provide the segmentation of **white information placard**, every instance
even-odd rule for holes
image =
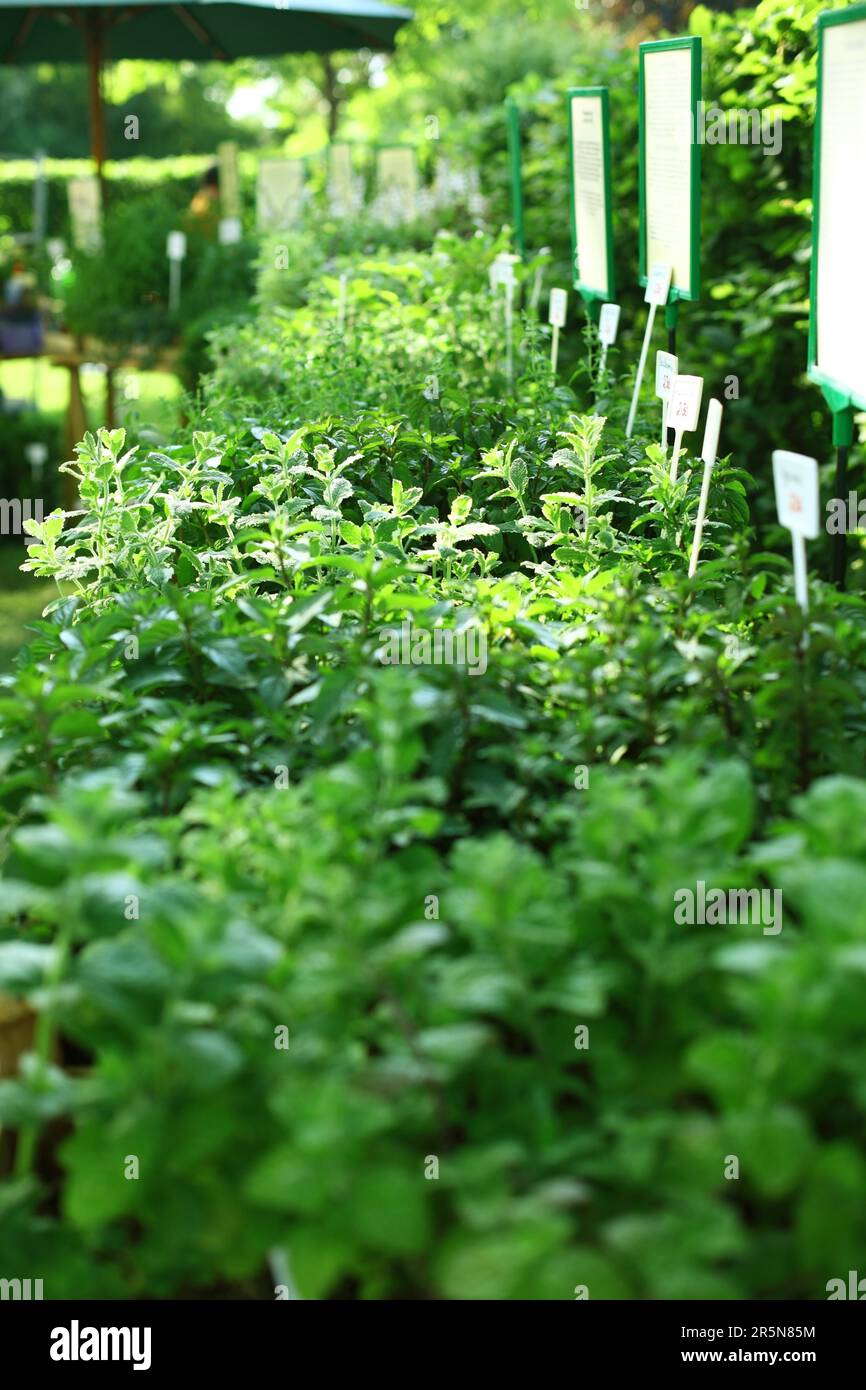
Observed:
[[[95,253],[102,249],[102,209],[101,186],[98,178],[94,176],[86,176],[68,181],[68,197],[73,243],[79,249],[89,253]]]
[[[384,210],[398,220],[413,221],[417,214],[418,172],[415,151],[412,146],[391,146],[378,150],[376,182],[377,199]]]
[[[355,195],[355,184],[350,146],[345,143],[334,143],[329,146],[328,155],[328,167],[327,190],[331,211],[337,216],[350,217],[357,209],[357,201]]]
[[[257,228],[260,233],[267,233],[284,231],[298,224],[302,213],[305,193],[304,169],[303,160],[263,160],[259,167],[257,185]]]
[[[220,205],[222,218],[241,217],[240,183],[237,145],[233,142],[229,141],[219,144],[218,151]]]
[[[863,239],[866,220],[866,9],[858,5],[849,10],[837,10],[819,17],[819,60],[818,113],[816,126],[810,375],[860,407],[866,407],[866,268],[864,264]]]
[[[660,263],[672,266],[672,290],[676,298],[697,299],[699,294],[699,208],[700,146],[697,141],[696,110],[700,96],[701,46],[699,37],[640,44],[640,251],[641,283],[646,283],[647,267]]]
[[[574,287],[591,297],[609,299],[614,295],[608,97],[606,88],[571,89],[568,94],[572,240]]]

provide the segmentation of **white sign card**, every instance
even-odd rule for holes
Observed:
[[[68,182],[68,196],[73,242],[78,249],[90,253],[95,253],[101,250],[103,242],[102,235],[102,203],[100,182],[96,176],[85,176],[80,178],[72,179]]]
[[[601,306],[599,317],[599,339],[601,347],[598,374],[598,382],[603,383],[605,375],[608,349],[616,340],[620,315],[620,305],[616,303],[606,303]]]
[[[614,292],[612,281],[611,212],[609,201],[609,139],[606,89],[576,89],[568,94],[571,174],[572,224],[575,287],[605,299]]]
[[[678,370],[678,358],[669,352],[658,351],[656,355],[656,382],[655,386],[656,396],[664,401],[669,399]]]
[[[674,381],[678,373],[678,360],[676,356],[667,352],[658,351],[656,355],[656,380],[655,384],[656,396],[662,400],[661,450],[666,450],[667,444],[667,410],[673,388]]]
[[[557,372],[560,330],[565,326],[567,307],[567,292],[561,288],[552,288],[550,292],[549,305],[549,321],[552,326],[551,353],[551,364],[554,376]]]
[[[305,193],[303,160],[264,160],[260,163],[257,182],[257,228],[260,233],[278,232],[287,230],[297,224],[302,213]]]
[[[219,242],[223,245],[238,244],[242,238],[242,225],[239,217],[225,217],[220,220],[219,227]]]
[[[848,395],[856,404],[866,408],[866,270],[863,247],[866,208],[866,13],[848,20],[845,9],[822,15],[819,21],[819,99],[816,147],[815,217],[817,245],[813,248],[812,373],[819,381]]]
[[[672,287],[680,298],[698,298],[699,152],[693,114],[700,89],[701,44],[698,38],[640,44],[641,272],[658,262],[672,266]]]
[[[693,432],[697,427],[702,397],[703,381],[701,377],[679,374],[675,377],[670,400],[667,407],[666,423],[674,432],[674,446],[670,473],[671,481],[676,483],[679,457],[681,450],[683,432]]]
[[[508,253],[500,253],[491,264],[489,270],[489,281],[491,289],[495,291],[500,286],[513,286],[515,282],[515,262],[520,258]]]
[[[241,211],[240,183],[237,145],[233,142],[229,141],[219,144],[218,151],[219,183],[221,213],[224,218],[240,217]]]
[[[601,306],[599,320],[599,336],[602,346],[606,348],[612,345],[616,340],[621,309],[620,305],[616,303],[606,303]]]
[[[644,296],[645,302],[656,307],[666,305],[668,300],[672,277],[672,267],[667,264],[653,264],[648,277]]]
[[[356,209],[355,186],[350,145],[344,143],[334,143],[329,146],[328,155],[328,197],[332,212],[338,216],[349,217]]]
[[[773,468],[776,502],[779,521],[785,528],[806,538],[815,539],[819,534],[819,490],[817,461],[811,457],[785,451],[773,452]]]
[[[185,258],[187,246],[186,234],[182,231],[172,231],[168,233],[167,242],[167,256],[170,261],[181,261]]]
[[[168,232],[166,249],[169,262],[169,307],[172,312],[176,312],[179,306],[181,285],[181,266],[186,254],[187,242],[185,232],[178,230]]]
[[[777,511],[780,523],[791,531],[793,557],[795,596],[803,612],[808,612],[808,591],[805,544],[806,538],[816,538],[819,533],[819,486],[817,461],[811,457],[785,451],[773,451],[773,471]]]
[[[703,381],[702,377],[679,374],[675,377],[669,411],[669,422],[672,428],[679,432],[693,432],[697,427],[702,395]]]
[[[417,213],[418,174],[415,150],[409,146],[394,146],[380,149],[377,156],[377,192],[379,200],[396,215],[407,221],[413,221]]]
[[[501,285],[504,289],[504,309],[506,348],[506,374],[510,386],[513,382],[513,311],[516,283],[515,264],[521,259],[517,256],[509,253],[500,253],[491,264],[489,272],[490,289],[495,293]],[[554,328],[554,335],[559,331]]]
[[[549,305],[549,324],[559,328],[565,327],[567,308],[567,292],[561,288],[552,288],[550,292]]]

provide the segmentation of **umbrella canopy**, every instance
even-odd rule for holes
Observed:
[[[392,47],[396,31],[412,17],[411,11],[376,0],[185,0],[148,0],[144,3],[118,3],[114,0],[64,0],[29,4],[0,0],[0,63],[88,62],[93,156],[100,168],[105,158],[104,122],[100,86],[102,63],[120,59],[228,61],[247,56],[271,56],[292,53]]]

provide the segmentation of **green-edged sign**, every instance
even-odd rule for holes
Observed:
[[[672,266],[671,300],[698,300],[700,291],[700,145],[697,138],[699,105],[701,98],[701,41],[698,36],[678,39],[641,43],[639,52],[640,212],[640,284],[646,286],[650,269],[655,265]]]
[[[567,93],[573,286],[587,302],[613,300],[615,296],[608,89],[599,87],[571,88]]]
[[[809,347],[809,376],[820,385],[835,416],[847,415],[849,422],[835,442],[850,443],[852,407],[866,408],[866,276],[863,271],[863,220],[866,183],[866,5],[862,4],[823,14],[818,18],[818,79],[814,155],[814,194]]]
[[[505,101],[507,137],[509,160],[513,226],[515,243],[521,257],[525,256],[524,214],[521,157],[521,129],[520,110],[515,100],[509,97]]]

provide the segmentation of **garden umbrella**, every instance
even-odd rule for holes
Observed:
[[[24,3],[0,0],[0,63],[22,63],[86,61],[88,68],[92,155],[100,171],[106,155],[104,117],[100,83],[103,62],[123,59],[229,61],[242,57],[366,48],[391,48],[397,30],[412,17],[411,11],[375,0],[183,0],[147,0],[143,3],[117,3],[113,0],[67,0]]]

